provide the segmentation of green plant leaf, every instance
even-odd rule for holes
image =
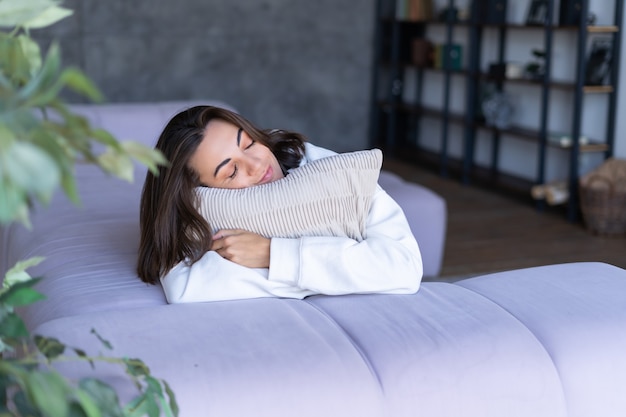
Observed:
[[[140,359],[134,359],[124,358],[124,362],[126,366],[126,372],[130,375],[137,377],[142,376],[149,376],[150,372],[148,366],[143,363]]]
[[[15,142],[1,159],[4,166],[4,175],[6,180],[14,184],[26,196],[35,194],[40,200],[47,202],[60,182],[60,171],[54,160],[45,152],[38,147],[28,142]]]
[[[24,51],[24,45],[22,41],[22,36],[16,38],[2,33],[0,36],[0,69],[4,76],[13,83],[12,87],[19,87],[27,83],[33,74],[31,64],[29,57],[25,54],[33,51]]]
[[[161,152],[137,142],[127,141],[122,143],[123,148],[135,159],[140,163],[148,167],[148,168],[154,175],[158,174],[158,166],[168,164],[167,160]]]
[[[25,59],[28,64],[30,76],[34,76],[42,67],[42,57],[41,50],[38,44],[28,36],[24,35],[20,35],[16,38],[21,48],[22,53]]]
[[[61,185],[65,193],[68,197],[75,205],[79,205],[81,201],[79,196],[75,176],[71,173],[63,173],[61,179]]]
[[[1,337],[0,340],[0,354],[4,353],[5,352],[10,352],[14,351],[13,347],[10,345],[4,342],[4,341]]]
[[[6,273],[3,283],[3,287],[7,288],[16,284],[20,282],[25,282],[30,280],[33,278],[25,270],[29,268],[38,265],[46,258],[42,257],[32,257],[25,260],[19,261]]]
[[[148,392],[152,393],[152,395],[159,397],[163,397],[163,390],[160,382],[155,378],[149,375],[146,375],[145,378],[148,388]]]
[[[58,0],[4,0],[0,2],[0,27],[7,27],[11,28],[21,26],[26,22],[35,18],[48,8],[57,6],[59,2]]]
[[[150,417],[159,417],[160,412],[158,404],[152,396],[148,394],[144,394],[137,397],[130,403],[125,407],[125,412],[127,416],[132,417],[142,417],[146,415],[146,414]]]
[[[53,359],[58,357],[64,353],[66,346],[57,339],[55,338],[50,338],[38,335],[34,335],[34,341],[36,346],[41,353],[48,359]]]
[[[5,338],[16,339],[16,340],[26,338],[30,335],[22,319],[18,315],[14,313],[10,313],[0,321],[0,335],[2,335],[2,339],[5,340]]]
[[[73,91],[89,99],[94,102],[103,102],[103,95],[93,82],[81,71],[79,69],[70,67],[63,71],[60,77],[64,85],[65,85]]]
[[[36,409],[33,405],[28,399],[25,392],[23,390],[19,390],[13,394],[12,401],[15,406],[19,412],[18,416],[26,416],[41,417],[42,415],[40,411]]]
[[[112,344],[107,340],[102,337],[93,327],[90,332],[90,333],[95,335],[97,337],[104,347],[110,350],[114,349],[113,348]]]
[[[67,381],[57,373],[51,372],[42,372],[34,370],[27,373],[24,380],[25,388],[27,395],[33,404],[41,410],[45,410],[46,416],[53,417],[66,417],[69,411],[69,406],[67,394],[71,391]]]
[[[93,400],[88,394],[77,388],[74,393],[76,400],[70,404],[70,412],[69,417],[102,417],[102,414]]]
[[[87,355],[87,354],[84,350],[77,348],[72,348],[72,349],[77,356],[82,360],[87,361],[90,365],[92,369],[95,369],[95,364],[93,359]]]
[[[131,158],[126,154],[111,148],[109,148],[97,158],[97,162],[100,167],[107,172],[112,174],[121,179],[131,182],[133,181],[134,173],[134,167]]]
[[[123,417],[123,412],[117,394],[113,388],[107,384],[97,379],[91,378],[84,378],[79,382],[79,386],[84,393],[88,395],[97,409],[98,410],[102,411],[102,417]],[[91,417],[96,417],[91,414],[87,414]]]
[[[2,294],[1,298],[1,302],[14,307],[29,305],[41,300],[45,299],[45,296],[37,291],[31,288],[25,287],[21,288],[11,287],[6,293]],[[14,290],[12,289],[17,288]]]
[[[147,412],[149,416],[150,417],[159,417],[160,415],[160,410],[159,405],[156,398],[152,397],[148,397],[147,400]]]
[[[147,396],[146,394],[141,394],[136,397],[124,407],[124,415],[127,417],[144,417],[148,411]]]
[[[78,399],[75,401],[71,401],[69,405],[69,412],[68,417],[89,417]],[[75,392],[77,398],[81,395],[77,392]]]
[[[170,411],[173,416],[178,416],[179,414],[179,407],[176,400],[175,394],[168,383],[166,381],[162,381],[164,387],[168,397],[169,398],[168,407],[162,407],[163,409],[168,411],[168,414],[170,414]]]
[[[19,303],[26,297],[26,298],[34,296],[30,294],[24,295],[22,293],[24,289],[31,290],[36,283],[40,281],[40,278],[32,278],[32,279],[24,281],[17,282],[6,288],[0,293],[0,304],[5,305],[12,306],[24,305]]]
[[[7,415],[11,415],[7,413],[9,412],[8,406],[8,396],[7,389],[10,384],[11,386],[11,380],[6,376],[0,376],[0,416]]]
[[[57,6],[53,6],[46,9],[36,17],[27,21],[22,24],[23,27],[30,29],[36,29],[46,27],[51,25],[73,14],[73,11],[69,9]]]
[[[61,66],[60,46],[54,41],[50,46],[42,66],[40,70],[18,93],[17,99],[25,102],[32,107],[43,106],[47,105],[50,100],[60,92],[60,87],[58,82]]]
[[[0,182],[0,186],[3,191],[3,198],[0,198],[0,223],[7,224],[16,221],[23,223],[26,227],[30,228],[30,225],[28,216],[29,212],[28,207],[28,200],[24,192],[11,183],[2,178]]]
[[[113,149],[117,151],[122,151],[123,149],[122,145],[117,140],[111,133],[103,129],[92,129],[90,132],[93,138],[100,143],[104,144]]]

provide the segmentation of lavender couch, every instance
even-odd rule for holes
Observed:
[[[86,165],[77,169],[83,208],[74,207],[61,196],[33,215],[33,232],[16,225],[1,231],[0,272],[18,260],[38,254],[48,259],[30,272],[46,276],[38,286],[48,299],[21,311],[31,332],[55,337],[95,354],[102,349],[90,331],[93,327],[113,344],[115,355],[143,358],[155,376],[166,379],[177,394],[182,417],[232,416],[360,416],[495,417],[626,416],[626,271],[603,263],[564,264],[499,273],[452,283],[424,282],[415,295],[374,295],[314,296],[301,300],[271,298],[168,306],[160,287],[143,285],[134,273],[138,233],[137,214],[141,181],[129,185],[106,176]],[[445,204],[434,193],[386,173],[380,183],[402,204],[424,253],[426,269],[438,272],[445,233]],[[167,118],[181,103],[140,105],[114,105],[78,108],[120,137],[152,141]],[[117,369],[99,366],[94,373],[115,385],[124,398],[133,390]],[[64,369],[71,377],[93,372],[89,369],[70,367]]]

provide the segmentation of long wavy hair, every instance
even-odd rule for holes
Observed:
[[[202,140],[206,126],[212,119],[221,119],[242,129],[256,142],[268,147],[276,157],[284,173],[298,166],[304,154],[304,144],[307,140],[302,134],[281,130],[261,130],[237,113],[222,108],[210,106],[196,106],[185,110],[174,116],[165,127],[155,147],[162,152],[169,162],[168,165],[160,167],[157,175],[147,173],[141,196],[140,209],[140,240],[137,272],[142,281],[152,284],[158,283],[160,278],[178,263],[184,260],[191,265],[200,259],[211,247],[212,233],[210,226],[197,210],[194,188],[200,185],[198,174],[190,168],[189,162]]]

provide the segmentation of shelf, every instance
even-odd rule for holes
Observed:
[[[467,69],[452,69],[448,70],[441,68],[418,66],[408,61],[404,61],[398,64],[405,68],[412,68],[424,71],[438,72],[443,73],[447,72],[453,75],[462,75],[460,76],[470,75],[474,77],[479,77],[487,81],[534,85],[540,88],[543,84],[543,80],[539,79],[525,78],[507,78],[493,77],[486,73],[481,73],[477,75],[472,75]],[[590,86],[583,86],[583,93],[588,94],[604,94],[614,92],[614,88],[608,85]],[[564,90],[572,90],[576,88],[576,84],[573,82],[556,80],[548,81],[548,87]],[[385,61],[380,64],[387,67],[393,64],[389,61]]]
[[[431,117],[442,118],[446,116],[446,113],[440,109],[431,108],[414,104],[401,102],[399,103],[394,103],[387,101],[380,101],[379,106],[384,110],[395,110],[414,115],[421,115]],[[454,123],[465,123],[465,117],[463,114],[447,112],[448,120]]]
[[[534,183],[528,180],[493,170],[487,167],[481,167],[474,164],[471,169],[473,184],[490,189],[496,188],[511,197],[532,205],[534,201],[531,196],[530,191]],[[412,163],[417,163],[421,166],[437,172],[440,161],[440,155],[432,151],[421,148],[414,145],[406,144],[407,145],[395,147],[394,153],[395,157],[400,160]],[[463,177],[463,160],[457,157],[449,156],[448,161],[448,175],[461,180]]]
[[[482,72],[479,76],[489,81],[522,84],[535,85],[540,88],[543,84],[543,80],[539,79],[523,78],[505,78],[493,77]],[[614,92],[614,88],[609,85],[591,85],[587,86],[583,86],[582,91],[586,94],[605,94]],[[548,87],[566,90],[573,90],[577,87],[575,83],[566,81],[552,80],[547,83]]]
[[[499,82],[503,82],[517,84],[522,84],[533,85],[538,87],[542,86],[544,82],[540,79],[524,78],[508,78],[494,77],[485,73],[481,73],[477,76],[488,81]],[[564,81],[553,80],[548,82],[548,87],[560,89],[565,90],[572,90],[576,88],[576,84],[572,82]]]
[[[602,85],[600,86],[584,86],[583,88],[583,92],[588,94],[605,93],[613,93],[615,89],[611,86],[607,85]]]
[[[439,68],[423,66],[416,65],[415,63],[405,60],[403,60],[396,65],[406,68],[430,71],[437,72],[448,72],[452,74],[463,75],[467,75],[468,71],[464,69],[451,69],[447,70],[443,68]],[[380,62],[381,66],[390,67],[394,64],[389,60],[385,60]]]
[[[395,153],[416,161],[430,152],[434,163],[442,175],[447,175],[448,165],[454,159],[450,152],[452,136],[462,141],[460,150],[456,148],[459,176],[468,184],[478,177],[475,155],[476,147],[488,143],[491,161],[488,170],[492,185],[501,180],[504,167],[498,165],[516,157],[512,140],[522,140],[533,144],[523,155],[538,166],[535,172],[524,172],[535,183],[543,183],[548,175],[559,175],[565,179],[571,196],[576,197],[578,189],[578,159],[582,153],[603,153],[604,158],[611,157],[615,138],[617,91],[616,85],[584,85],[591,40],[604,36],[616,46],[620,44],[623,9],[622,0],[612,0],[613,24],[590,25],[572,24],[481,23],[474,20],[434,19],[419,21],[397,19],[393,14],[396,0],[377,0],[378,14],[377,58],[373,89],[371,138],[381,140],[394,149]],[[562,65],[571,65],[575,72],[573,76],[562,75],[561,79],[543,78],[508,78],[489,74],[483,66],[483,48],[490,48],[488,52],[498,51],[493,62],[505,62],[513,59],[505,51],[519,39],[533,47],[541,47],[549,53],[547,67],[552,68],[555,49],[575,43],[575,57],[559,57]],[[537,119],[526,117],[505,130],[487,126],[483,118],[474,117],[480,113],[483,89],[486,83],[495,83],[497,88],[526,97],[539,113]],[[413,39],[429,37],[429,26],[446,32],[445,44],[463,36],[465,65],[460,69],[423,67],[412,63]],[[609,102],[605,113],[606,121],[594,121],[593,125],[583,125],[586,96],[594,94]],[[424,85],[441,87],[441,104],[424,103]],[[571,119],[555,120],[548,118],[548,107],[556,103],[572,113]],[[573,146],[564,139],[584,133],[594,136]],[[571,198],[567,205],[568,216],[573,220],[577,212],[577,198]],[[619,48],[613,48],[612,74],[619,73]],[[552,16],[559,17],[561,10],[558,2],[550,2]],[[458,129],[451,133],[449,127],[455,123],[462,131],[462,137],[458,138]],[[581,11],[581,17],[588,14],[588,3],[581,2],[587,9]],[[536,37],[527,34],[543,35],[543,45]],[[454,0],[446,0],[448,8],[454,7]],[[557,92],[557,100],[552,101],[551,92]],[[440,134],[436,140],[430,137],[438,130]],[[411,103],[402,102],[402,97],[410,97]],[[421,124],[420,119],[436,119]],[[452,30],[459,30],[456,39],[452,34]],[[457,94],[460,88],[464,88],[464,95]],[[438,152],[426,150],[437,146]],[[460,87],[458,81],[464,81],[464,86]],[[455,112],[450,109],[453,100]],[[472,12],[480,12],[477,6]]]
[[[536,143],[539,143],[540,131],[518,126],[513,126],[506,129],[500,129],[489,126],[484,123],[477,122],[475,127],[488,130],[502,134],[508,134],[516,136],[522,139]],[[602,143],[591,139],[589,143],[579,145],[579,151],[584,153],[603,152],[607,151],[609,147],[606,143]],[[570,150],[572,146],[564,146],[547,140],[546,145],[553,148],[564,150]]]
[[[418,115],[436,118],[442,118],[446,117],[446,113],[442,110],[404,102],[394,103],[387,101],[379,101],[380,108],[386,111],[394,110],[413,115]],[[477,121],[473,123],[473,127],[501,134],[515,136],[523,140],[535,143],[539,143],[540,133],[538,130],[517,126],[512,126],[506,129],[500,129],[490,126],[483,122]],[[605,143],[595,140],[590,140],[589,143],[579,145],[579,151],[583,153],[588,153],[605,152],[609,150],[609,146]],[[447,112],[448,121],[453,123],[462,124],[466,122],[464,114]],[[552,148],[564,150],[570,150],[572,146],[564,146],[553,142],[547,141],[546,145]]]
[[[451,24],[454,26],[474,26],[511,29],[526,30],[546,29],[546,25],[538,24],[514,23],[504,23],[500,24],[494,23],[477,23],[465,20],[463,21],[457,20],[450,22],[443,20],[419,20],[398,19],[389,17],[384,19],[387,23],[397,23],[407,25],[446,25]],[[616,33],[620,30],[618,26],[612,25],[591,25],[587,27],[587,33]],[[549,25],[547,27],[554,31],[578,31],[580,27],[573,25]]]
[[[619,27],[615,26],[588,26],[587,29],[588,33],[615,33],[619,32]]]

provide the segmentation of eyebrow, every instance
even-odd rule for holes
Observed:
[[[214,177],[216,177],[220,169],[231,161],[231,158],[227,158],[219,164],[216,168],[214,172]],[[236,142],[237,140],[237,147],[239,147],[240,146],[241,136],[243,129],[239,128],[237,135]]]

